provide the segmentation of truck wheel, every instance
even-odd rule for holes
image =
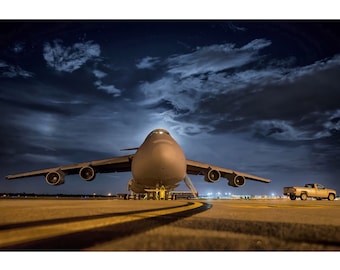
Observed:
[[[291,194],[290,197],[291,200],[296,200],[296,196]]]
[[[330,195],[329,193],[328,200],[333,201],[335,197],[334,194],[331,193]]]
[[[307,200],[307,194],[306,193],[302,193],[301,196],[301,200]]]

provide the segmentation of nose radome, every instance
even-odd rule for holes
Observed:
[[[172,144],[168,143],[158,143],[154,148],[152,153],[153,157],[155,157],[160,161],[168,162],[175,158],[176,158],[177,153],[176,148],[174,148]]]

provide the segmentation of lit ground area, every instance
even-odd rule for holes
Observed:
[[[51,199],[47,200],[37,199],[1,199],[0,204],[1,213],[0,226],[0,250],[71,250],[148,251],[217,251],[225,250],[242,251],[264,250],[271,251],[291,250],[296,251],[303,250],[340,251],[340,201],[324,201],[309,200],[305,201],[275,200],[187,200],[165,201],[121,200],[78,200]]]

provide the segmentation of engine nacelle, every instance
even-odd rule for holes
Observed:
[[[87,181],[91,181],[95,178],[96,174],[95,170],[90,166],[86,166],[88,167],[84,167],[80,169],[79,174],[81,178]]]
[[[205,175],[204,180],[207,182],[216,182],[220,179],[221,175],[219,171],[218,170],[210,169]]]
[[[233,175],[234,176],[227,178],[229,179],[228,184],[230,186],[236,187],[240,187],[244,186],[246,181],[244,177],[240,175],[236,175],[237,174]]]
[[[61,171],[53,171],[48,173],[45,178],[47,183],[50,185],[56,186],[59,185],[64,184],[64,178],[65,174]]]

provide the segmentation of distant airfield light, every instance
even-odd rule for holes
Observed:
[[[108,193],[108,196],[111,196],[111,193]]]

